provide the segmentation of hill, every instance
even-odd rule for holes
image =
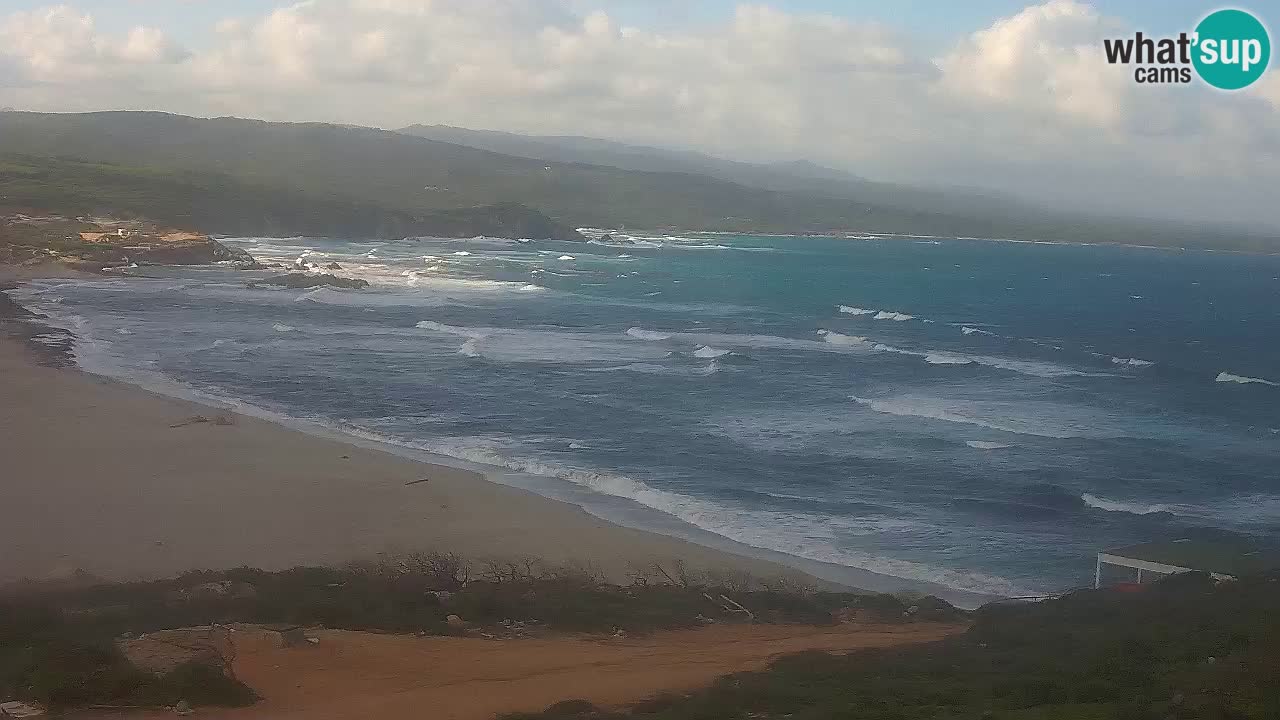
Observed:
[[[142,218],[165,225],[221,234],[403,237],[421,235],[468,237],[476,236],[580,239],[575,230],[517,203],[420,211],[391,208],[332,193],[300,191],[287,186],[242,179],[225,173],[169,167],[127,165],[108,162],[0,153],[0,207],[50,210],[69,215],[106,215]]]
[[[581,136],[529,136],[489,130],[474,130],[450,126],[418,124],[399,129],[404,134],[521,157],[546,161],[597,165],[637,171],[703,175],[752,188],[851,200],[908,211],[987,213],[1007,213],[1013,210],[1030,211],[1029,207],[1011,198],[960,189],[930,189],[873,181],[805,160],[767,164],[737,162],[691,151],[634,145]]]
[[[693,172],[643,171],[601,165],[531,159],[381,130],[310,123],[273,123],[232,118],[201,119],[158,113],[121,112],[74,114],[0,113],[0,153],[18,153],[35,158],[64,158],[97,165],[111,164],[140,183],[159,174],[178,178],[197,212],[226,225],[239,224],[245,232],[312,232],[311,227],[338,232],[411,229],[421,222],[471,230],[483,221],[509,229],[510,218],[487,219],[494,213],[510,214],[520,205],[560,228],[580,226],[799,233],[858,230],[955,236],[1008,237],[1076,242],[1108,242],[1275,251],[1275,236],[1243,230],[1056,215],[1032,211],[965,210],[939,202],[891,204],[852,189],[843,198],[832,193],[755,187]],[[221,202],[205,202],[196,189],[212,186]],[[806,166],[771,170],[779,177],[814,170]],[[213,218],[220,213],[236,214],[242,201],[244,220]],[[830,186],[830,178],[798,179]]]

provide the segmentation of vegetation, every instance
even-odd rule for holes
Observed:
[[[110,625],[83,619],[53,607],[27,599],[0,603],[0,697],[33,700],[54,708],[92,704],[144,706],[169,706],[182,700],[203,705],[248,705],[255,699],[252,691],[213,665],[200,663],[185,663],[162,675],[147,673],[131,665],[115,644]]]
[[[33,209],[71,215],[106,215],[147,219],[165,225],[209,233],[230,234],[399,237],[429,235],[452,237],[487,236],[578,239],[577,232],[519,204],[510,203],[479,207],[463,207],[429,211],[403,210],[338,194],[300,190],[287,183],[273,185],[250,178],[238,178],[207,167],[196,169],[152,166],[3,152],[5,138],[0,130],[0,208]]]
[[[484,234],[511,237],[571,237],[570,226],[795,232],[855,230],[1073,241],[1221,247],[1275,251],[1275,233],[1048,214],[1035,209],[903,189],[846,178],[819,178],[811,168],[731,181],[698,172],[649,171],[512,156],[388,131],[319,124],[270,123],[232,118],[200,119],[156,113],[0,114],[0,152],[21,153],[50,162],[73,157],[87,164],[83,183],[47,182],[20,188],[21,194],[71,203],[123,201],[140,213],[155,208],[208,232],[405,235],[424,234]],[[125,185],[121,188],[96,173],[111,169]],[[0,172],[0,197],[15,177]]]
[[[14,264],[47,262],[55,259],[71,266],[90,271],[133,263],[146,264],[206,264],[223,261],[251,262],[252,258],[242,250],[227,247],[203,234],[158,227],[153,224],[139,221],[74,219],[56,215],[29,215],[18,211],[6,216],[0,212],[0,263]]]
[[[1174,576],[1141,592],[1081,591],[1056,600],[1032,604],[995,604],[980,609],[968,633],[934,645],[858,652],[841,657],[815,653],[785,657],[766,671],[727,676],[710,688],[686,696],[657,698],[622,712],[607,712],[579,700],[559,704],[542,713],[509,715],[506,720],[709,720],[725,718],[866,719],[1003,718],[1013,720],[1191,719],[1280,718],[1280,578],[1266,577],[1216,584],[1204,574]]]
[[[475,565],[451,554],[432,553],[338,568],[296,568],[275,573],[248,568],[217,572],[201,571],[162,581],[125,583],[78,582],[71,586],[34,585],[12,590],[0,602],[0,696],[14,696],[60,706],[105,703],[146,705],[171,704],[180,698],[203,704],[238,704],[250,701],[248,691],[214,665],[186,666],[159,677],[133,669],[114,646],[113,638],[165,629],[236,623],[315,625],[342,629],[439,634],[557,631],[641,633],[720,622],[833,623],[837,612],[885,622],[960,619],[964,614],[939,599],[923,598],[908,603],[889,595],[817,592],[785,581],[762,582],[744,575],[701,575],[689,572],[679,563],[637,569],[627,587],[608,584],[591,568],[546,566],[532,559]]]

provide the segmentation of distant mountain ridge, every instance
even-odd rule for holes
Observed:
[[[0,157],[0,183],[33,199],[60,197],[84,207],[109,197],[142,211],[148,202],[162,203],[171,215],[198,214],[203,232],[224,232],[387,236],[391,234],[490,234],[505,237],[580,238],[573,227],[792,233],[882,232],[1067,241],[1215,247],[1273,252],[1280,248],[1273,235],[1228,228],[1087,217],[1012,206],[999,199],[876,183],[803,161],[776,165],[755,165],[720,160],[695,153],[641,148],[588,138],[555,141],[447,128],[451,142],[378,129],[314,123],[280,123],[234,118],[197,118],[154,112],[109,112],[80,114],[0,113],[0,154],[22,157],[9,168]],[[82,163],[84,167],[63,165],[46,181],[39,181],[41,160]],[[505,153],[458,143],[476,140],[518,146]],[[515,155],[554,152],[562,159],[550,160]]]
[[[764,164],[733,161],[694,151],[636,145],[585,136],[536,136],[489,130],[474,130],[452,126],[418,124],[402,128],[398,132],[424,138],[538,160],[606,166],[645,172],[670,172],[703,175],[753,188],[853,200],[911,211],[946,212],[962,211],[1006,212],[1014,208],[1027,209],[1028,204],[994,193],[955,188],[943,190],[872,181],[848,172],[824,166],[806,159]]]

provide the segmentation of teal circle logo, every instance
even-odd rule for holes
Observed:
[[[1198,74],[1209,85],[1224,90],[1237,90],[1251,85],[1264,73],[1270,63],[1270,38],[1264,25],[1250,13],[1235,9],[1222,9],[1207,15],[1196,27],[1196,37],[1192,60]]]

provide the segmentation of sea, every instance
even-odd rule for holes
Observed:
[[[863,233],[842,237],[629,233],[585,228],[589,242],[415,238],[398,240],[225,238],[260,260],[368,280],[367,290],[289,289],[250,284],[280,271],[208,267],[146,267],[127,271],[141,277],[34,281],[10,293],[74,335],[74,357],[86,370],[393,449],[484,470],[494,479],[574,504],[606,520],[786,562],[824,577],[884,589],[925,591],[958,600],[1049,595],[1091,583],[1096,551],[1130,543],[1194,536],[1246,535],[1268,544],[1280,538],[1280,257],[1185,250]]]

